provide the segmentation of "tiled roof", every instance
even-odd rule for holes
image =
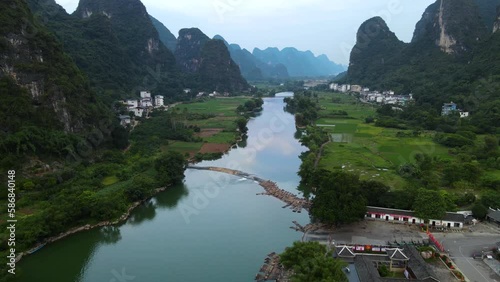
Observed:
[[[489,210],[488,214],[487,216],[492,219],[496,221],[500,221],[500,211],[496,210]]]
[[[379,213],[394,214],[406,216],[414,216],[414,211],[396,209],[386,208],[377,207],[367,206],[367,212],[375,213]]]
[[[410,260],[409,259],[402,251],[401,249],[396,248],[394,249],[388,249],[386,250],[388,255],[391,260],[406,261]]]
[[[447,212],[443,220],[447,221],[458,222],[465,222],[465,216],[462,214],[457,213]]]
[[[340,247],[336,247],[336,250],[338,257],[348,258],[352,258],[356,256],[356,255],[352,250],[352,249],[346,246],[338,246]]]

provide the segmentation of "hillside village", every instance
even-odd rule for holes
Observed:
[[[119,101],[119,105],[120,104],[125,107],[127,114],[119,114],[118,117],[120,120],[120,124],[125,127],[132,123],[132,117],[138,118],[145,117],[149,117],[150,112],[155,109],[161,109],[165,110],[165,111],[169,109],[169,105],[165,105],[164,96],[160,95],[152,96],[151,91],[140,91],[140,99],[130,99]],[[228,92],[220,93],[216,91],[211,92],[213,93],[200,92],[193,97],[200,98],[207,97],[211,98],[222,97],[226,97],[230,96]],[[191,96],[192,90],[188,88],[183,89],[184,94]]]
[[[379,92],[380,91],[372,91],[368,88],[363,87],[359,85],[352,85],[344,84],[332,83],[328,86],[330,90],[339,92],[344,93],[355,93],[359,94],[359,98],[362,102],[383,105],[394,105],[405,106],[414,101],[413,94],[403,95],[398,95],[393,91],[391,90]],[[444,103],[442,107],[441,115],[446,116],[454,113],[458,113],[461,118],[465,118],[469,117],[470,113],[466,111],[462,110],[458,108],[457,104],[451,102],[449,103]]]

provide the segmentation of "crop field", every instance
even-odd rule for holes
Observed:
[[[432,141],[432,133],[424,132],[418,137],[397,137],[398,132],[403,132],[411,136],[411,131],[384,128],[365,123],[365,117],[375,116],[374,106],[358,103],[354,97],[341,94],[320,94],[321,112],[316,124],[322,127],[331,134],[332,142],[326,146],[319,164],[320,168],[329,169],[337,169],[341,168],[347,171],[359,174],[362,179],[374,179],[385,182],[395,188],[400,187],[404,181],[396,172],[397,168],[405,163],[414,161],[414,156],[419,153],[425,153],[443,159],[453,158],[447,153],[449,149]],[[332,117],[332,113],[337,113],[344,110],[348,115],[340,117]]]

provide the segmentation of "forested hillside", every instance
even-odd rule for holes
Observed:
[[[440,109],[443,103],[453,101],[459,104],[462,109],[471,112],[471,130],[481,133],[498,133],[500,122],[500,98],[497,91],[500,87],[500,78],[496,67],[500,64],[498,32],[492,33],[484,22],[494,20],[485,13],[485,6],[492,6],[493,0],[487,1],[462,0],[458,1],[438,0],[427,9],[417,24],[412,42],[408,44],[400,42],[381,18],[370,19],[359,28],[356,46],[352,50],[348,75],[343,80],[352,84],[361,84],[375,90],[386,90],[390,89],[403,94],[413,93],[418,107],[436,119],[440,114]],[[477,7],[477,3],[484,4]]]
[[[11,169],[22,165],[22,156],[32,154],[63,157],[86,135],[102,126],[106,127],[112,124],[111,112],[99,100],[91,89],[85,76],[64,52],[62,47],[57,41],[33,16],[24,0],[9,0],[0,2],[2,12],[0,16],[0,95],[0,150],[3,156],[0,167]]]

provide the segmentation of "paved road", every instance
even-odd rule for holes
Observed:
[[[446,250],[448,250],[451,258],[464,274],[472,282],[500,282],[500,277],[480,259],[473,259],[471,254],[479,252],[491,250],[500,239],[499,234],[490,234],[448,233],[434,233],[435,237],[442,243]]]

